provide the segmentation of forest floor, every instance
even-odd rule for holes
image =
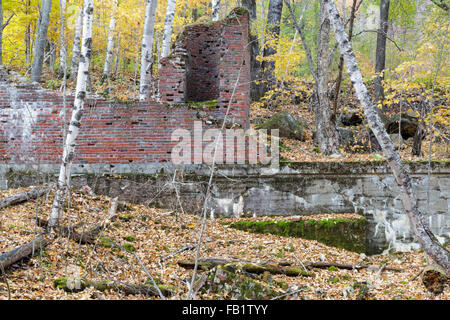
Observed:
[[[113,280],[136,284],[149,283],[148,276],[133,254],[137,255],[157,283],[173,287],[173,293],[168,299],[186,299],[188,289],[185,280],[192,276],[192,271],[178,266],[177,261],[184,259],[194,259],[196,250],[186,250],[174,255],[179,249],[197,244],[202,221],[199,216],[153,208],[142,205],[121,202],[118,219],[103,232],[94,244],[80,244],[63,237],[58,237],[38,254],[15,264],[6,271],[7,281],[0,280],[0,299],[23,299],[160,299],[141,295],[127,295],[113,291],[102,292],[92,288],[76,293],[69,293],[54,287],[53,280],[60,277],[84,277],[95,280]],[[275,263],[289,262],[295,265],[307,261],[315,262],[324,261],[349,264],[363,264],[401,269],[397,271],[384,270],[381,274],[377,268],[347,270],[333,268],[323,269],[313,268],[311,277],[290,277],[285,275],[257,276],[254,280],[279,291],[280,295],[286,292],[301,291],[281,299],[333,300],[356,299],[356,295],[348,294],[348,288],[358,283],[366,283],[368,290],[365,299],[389,300],[393,299],[450,300],[450,292],[448,284],[443,294],[435,296],[428,292],[417,275],[427,263],[424,251],[388,253],[380,255],[368,256],[325,245],[316,241],[265,234],[255,234],[230,228],[229,223],[240,219],[218,218],[208,219],[200,252],[200,258],[216,258]],[[35,223],[35,215],[46,219],[51,209],[53,194],[37,200],[3,209],[0,216],[0,254],[32,240],[39,228]],[[91,196],[78,190],[74,190],[62,224],[74,225],[80,221],[93,225],[106,219],[111,200],[103,196]],[[230,299],[229,293],[216,294],[199,292],[196,299]],[[1,198],[29,189],[22,188],[0,192]],[[134,251],[133,253],[110,246],[111,241]],[[312,215],[306,219],[321,219],[333,217],[333,215]],[[338,216],[352,218],[355,214],[341,214]],[[282,219],[265,217],[259,219]],[[158,264],[162,257],[168,258]]]

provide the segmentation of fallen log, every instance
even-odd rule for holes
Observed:
[[[204,271],[208,271],[219,265],[223,265],[223,268],[230,271],[233,270],[242,270],[248,273],[259,274],[263,274],[264,272],[268,272],[272,274],[284,274],[290,276],[311,276],[311,273],[300,266],[285,266],[268,263],[257,263],[246,261],[242,261],[219,259],[200,259],[198,262],[198,268]],[[181,260],[176,263],[180,266],[187,269],[193,269],[195,264],[195,260]]]
[[[48,192],[50,190],[47,188],[33,188],[32,190],[25,192],[19,193],[3,199],[0,199],[0,210],[9,206],[18,204],[34,199],[36,199],[42,196]]]
[[[33,255],[41,249],[50,243],[50,241],[46,240],[42,234],[40,234],[31,241],[23,245],[0,255],[0,265],[5,269],[7,268],[16,262],[30,255]]]
[[[443,292],[448,280],[445,271],[440,267],[436,265],[429,265],[424,268],[422,272],[422,282],[428,291],[436,295],[438,295]]]
[[[380,269],[377,266],[344,264],[328,262],[305,262],[300,266],[292,265],[288,263],[275,264],[271,263],[258,263],[247,261],[229,260],[214,258],[210,258],[208,259],[200,259],[198,262],[198,268],[205,271],[210,270],[218,265],[222,265],[229,269],[240,269],[250,273],[260,274],[266,272],[273,274],[284,274],[290,276],[311,276],[309,270],[313,268],[324,268],[335,267],[341,269],[346,269],[350,270],[367,268]],[[179,266],[188,269],[193,269],[195,264],[195,260],[181,260],[177,262]],[[392,271],[401,271],[400,269],[384,267],[383,270]]]
[[[67,292],[79,292],[84,290],[89,287],[92,287],[100,291],[104,291],[108,290],[115,291],[119,291],[127,295],[132,294],[144,294],[150,296],[159,296],[158,290],[154,286],[146,285],[127,284],[115,281],[107,280],[94,281],[83,277],[79,278],[62,277],[53,280],[55,288],[60,288]],[[168,286],[158,285],[160,291],[165,295],[171,295],[174,289]]]
[[[383,268],[383,270],[390,271],[395,271],[400,272],[401,270],[400,269],[383,266],[381,267],[370,265],[360,265],[358,264],[354,265],[350,264],[346,264],[327,262],[304,262],[305,267],[310,268],[322,268],[327,269],[325,268],[335,267],[339,269],[345,269],[349,270],[358,269],[356,270],[363,269],[369,269],[380,270],[380,268]]]

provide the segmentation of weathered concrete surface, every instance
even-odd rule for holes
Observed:
[[[307,215],[319,213],[342,213],[355,212],[364,215],[367,219],[367,249],[369,253],[380,252],[385,249],[406,250],[420,247],[413,238],[408,219],[403,210],[398,187],[385,162],[343,163],[291,163],[281,164],[279,169],[254,165],[219,165],[215,174],[209,207],[211,216],[239,216],[244,213],[255,216],[272,215]],[[180,208],[174,186],[178,191],[185,212],[200,213],[210,168],[205,165],[193,165],[178,167],[168,163],[153,164],[94,164],[74,165],[73,170],[75,176],[73,180],[74,184],[89,184],[96,192],[112,195],[118,195],[121,199],[164,207]],[[427,177],[427,163],[414,162],[405,164],[411,175],[419,209],[426,214],[432,230],[441,242],[450,240],[450,166],[448,162],[433,162],[431,178]],[[4,188],[38,184],[55,178],[60,166],[54,165],[29,166],[25,165],[0,165],[0,186]],[[176,183],[172,183],[174,170],[177,170]],[[427,193],[428,185],[430,196],[428,202]]]

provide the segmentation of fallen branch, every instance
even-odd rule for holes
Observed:
[[[378,266],[366,265],[359,265],[345,264],[326,262],[304,262],[304,265],[308,268],[324,268],[335,267],[341,269],[353,270],[354,269],[358,270],[367,268],[368,269],[375,269],[379,270],[380,269]],[[399,272],[403,270],[400,269],[387,267],[382,267],[384,272],[384,270],[389,271],[395,271]]]
[[[50,243],[50,241],[46,240],[42,234],[40,234],[31,241],[23,245],[0,255],[0,264],[1,268],[5,269],[7,268],[16,262],[30,255],[34,255],[34,253],[38,251]]]
[[[240,269],[246,272],[260,274],[266,272],[273,274],[284,274],[290,276],[311,276],[310,272],[306,271],[305,268],[309,269],[316,268],[324,268],[335,267],[341,269],[353,270],[354,269],[362,269],[366,268],[379,269],[377,266],[365,265],[356,265],[327,262],[305,262],[298,266],[287,263],[278,264],[268,263],[258,263],[247,261],[229,260],[214,258],[208,259],[200,259],[198,263],[199,269],[206,271],[211,269],[219,265],[223,265],[226,269]],[[188,269],[193,269],[194,265],[194,260],[182,260],[177,262],[179,266]],[[384,267],[383,270],[394,271],[401,271],[400,269]]]
[[[0,210],[9,206],[18,204],[31,200],[36,199],[42,196],[47,193],[49,189],[47,188],[33,188],[32,190],[25,192],[19,193],[3,199],[0,199]]]
[[[77,278],[72,278],[65,277],[61,278],[54,279],[54,287],[62,289],[67,292],[79,292],[84,290],[89,287],[92,287],[100,291],[104,291],[108,290],[115,291],[119,291],[127,295],[132,294],[134,295],[139,294],[144,294],[150,296],[159,296],[159,291],[155,287],[147,285],[128,284],[115,281],[106,280],[96,281],[84,278],[85,277]],[[159,290],[166,295],[172,294],[172,290],[171,290],[165,286],[159,285]]]
[[[208,271],[219,265],[223,265],[223,268],[229,271],[237,270],[239,269],[244,271],[248,273],[259,274],[266,272],[273,274],[284,274],[290,276],[311,276],[310,272],[306,271],[300,266],[283,266],[274,264],[266,263],[257,263],[245,261],[232,261],[221,259],[200,259],[198,262],[198,268],[201,270]],[[193,269],[195,262],[192,260],[182,260],[177,263],[182,267],[188,269]]]

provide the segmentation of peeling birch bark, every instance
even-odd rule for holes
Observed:
[[[142,43],[141,61],[140,82],[140,96],[139,94],[140,101],[146,100],[150,95],[151,90],[150,86],[152,78],[152,72],[151,68],[153,60],[153,39],[154,33],[155,17],[157,5],[157,0],[147,0],[145,19],[143,36]]]
[[[212,0],[211,4],[212,8],[212,21],[218,21],[220,18],[220,0]]]
[[[116,27],[116,20],[115,15],[118,5],[118,1],[116,0],[113,5],[113,7],[111,10],[111,16],[109,25],[108,30],[108,38],[106,55],[105,60],[103,73],[102,77],[102,81],[103,81],[108,78],[109,78],[111,72],[114,54],[114,35]]]
[[[170,48],[172,32],[173,28],[173,23],[175,11],[176,0],[168,0],[164,27],[163,33],[163,37],[161,49],[161,54],[160,59],[164,58],[168,56],[170,52]]]
[[[91,57],[92,35],[93,13],[93,0],[84,0],[83,30],[82,46],[78,71],[75,98],[72,114],[65,143],[55,197],[49,219],[49,228],[52,229],[58,225],[64,201],[65,190],[68,185],[71,173],[71,166],[75,155],[76,139],[80,130],[80,123],[83,113],[83,107],[86,95],[86,88],[88,72]]]
[[[75,28],[73,45],[71,63],[71,70],[70,79],[73,80],[78,72],[79,58],[80,54],[81,42],[81,36],[83,17],[83,8],[82,8],[79,13],[76,20]]]

